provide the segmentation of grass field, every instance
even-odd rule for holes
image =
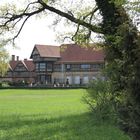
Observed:
[[[90,114],[87,105],[82,102],[82,96],[87,92],[81,88],[77,90],[0,90],[0,140],[131,140],[127,136],[122,133],[119,129],[112,124],[106,122],[102,123],[95,121],[94,117]]]

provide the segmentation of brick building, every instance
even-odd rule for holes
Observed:
[[[99,76],[101,76],[100,74],[101,70],[104,66],[104,55],[103,50],[99,49],[95,49],[95,47],[81,47],[75,44],[67,44],[59,46],[41,45],[35,45],[31,54],[31,60],[26,60],[26,59],[22,61],[17,57],[16,61],[14,55],[13,57],[9,64],[9,69],[6,76],[4,77],[8,80],[15,81],[20,81],[22,80],[27,81],[32,83],[43,84],[63,83],[65,84],[68,80],[69,84],[87,84],[90,80],[95,79]]]
[[[19,56],[15,57],[15,55],[12,55],[12,58],[10,62],[9,63],[9,68],[6,75],[4,76],[6,77],[1,77],[1,81],[8,81],[15,82],[15,83],[23,81],[29,83],[35,82],[35,66],[32,60],[26,60],[28,59],[20,60],[19,61]]]
[[[103,50],[95,49],[95,47],[87,48],[81,47],[77,45],[73,44],[64,44],[66,45],[57,46],[39,45],[35,45],[33,50],[31,54],[31,58],[33,61],[35,65],[36,78],[36,82],[43,83],[43,84],[48,83],[53,83],[55,82],[64,83],[68,80],[70,84],[87,84],[90,80],[95,79],[98,75],[99,77],[101,69],[104,67],[104,55]]]

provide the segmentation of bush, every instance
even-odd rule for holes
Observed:
[[[0,87],[2,87],[2,82],[0,82]]]
[[[123,97],[123,101],[122,99],[119,105],[118,103],[117,110],[118,108],[119,118],[119,125],[122,130],[131,136],[133,140],[140,140],[140,104],[136,103],[136,100],[134,100],[134,97],[130,96],[129,92],[124,93],[122,94],[126,97]]]
[[[93,81],[89,84],[89,88],[87,89],[88,93],[89,94],[84,97],[84,101],[88,104],[91,110],[96,116],[97,119],[102,120],[113,118],[115,118],[116,115],[115,110],[115,98],[111,92],[111,86],[109,81],[105,81],[98,79]]]
[[[19,87],[23,87],[29,85],[29,84],[26,80],[25,82],[20,80],[18,81],[17,81],[9,83],[10,86]]]
[[[1,89],[3,87],[9,87],[9,82],[7,81],[2,81],[1,83],[0,81],[0,85]]]

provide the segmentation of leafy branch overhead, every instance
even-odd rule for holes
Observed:
[[[102,33],[102,31],[99,25],[96,25],[92,24],[92,21],[94,17],[93,15],[95,14],[98,9],[97,7],[92,9],[87,13],[79,16],[79,17],[74,15],[72,12],[73,11],[64,11],[64,12],[52,6],[50,6],[49,2],[45,2],[42,0],[38,0],[28,4],[25,8],[18,10],[16,10],[16,6],[14,5],[7,5],[6,7],[2,7],[1,9],[0,18],[0,33],[2,36],[5,32],[9,31],[13,32],[14,30],[14,36],[12,37],[13,41],[18,37],[28,19],[32,17],[41,13],[43,14],[48,12],[49,11],[58,14],[58,15],[67,19],[76,24],[79,30],[79,26],[83,26],[89,30],[88,35],[89,36],[90,36],[90,32]],[[15,29],[17,28],[18,26],[18,28],[15,33],[15,31]]]

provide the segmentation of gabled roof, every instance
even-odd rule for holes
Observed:
[[[64,44],[60,46],[41,45],[35,45],[35,46],[31,55],[31,59],[32,57],[32,56],[35,52],[39,53],[40,57],[44,57],[49,58],[47,57],[54,58],[61,58],[55,63],[64,62],[78,62],[82,63],[87,62],[104,62],[105,55],[104,54],[103,49],[97,49],[97,45],[95,44],[90,45],[90,47],[82,47],[76,44]]]
[[[10,64],[8,64],[9,70],[9,71],[13,71],[13,70]]]
[[[33,71],[35,69],[35,65],[32,60],[24,60],[24,62],[29,71]]]
[[[61,59],[60,58],[59,62],[82,62],[80,63],[87,62],[104,62],[105,55],[102,49],[98,49],[93,46],[95,45],[85,48],[86,47],[82,47],[76,44],[66,44],[59,46],[61,47],[60,51]]]
[[[33,51],[30,58],[32,58],[33,53],[36,48],[39,53],[40,57],[47,57],[60,58],[60,47],[58,46],[44,45],[40,45],[36,44],[34,47]]]
[[[10,64],[9,68],[13,70],[14,72],[14,70],[18,65],[18,64],[22,63],[27,70],[28,71],[33,71],[35,67],[35,66],[32,60],[24,60],[20,61],[22,60],[16,61],[18,60],[13,60],[9,62],[9,66]]]
[[[9,64],[12,70],[14,70],[18,63],[18,61],[10,61]]]

